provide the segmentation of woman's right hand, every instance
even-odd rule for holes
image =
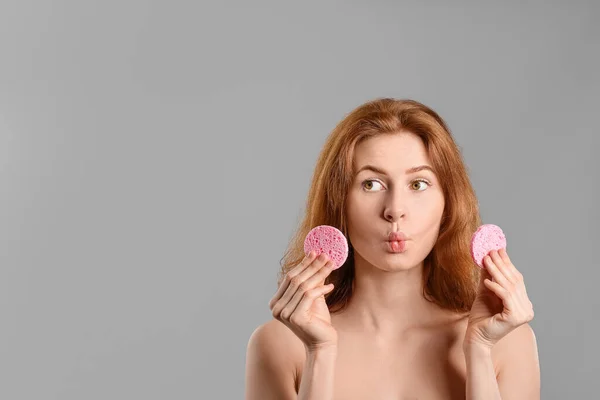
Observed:
[[[319,257],[315,257],[315,252],[311,251],[302,261],[301,263],[288,272],[269,304],[273,317],[288,326],[305,345],[308,350],[315,350],[331,346],[337,346],[337,333],[331,323],[331,317],[324,296],[334,288],[333,284],[324,285],[324,281],[334,268],[334,262],[323,252]]]

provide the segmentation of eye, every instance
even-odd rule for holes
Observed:
[[[417,179],[411,183],[411,188],[415,189],[417,191],[422,191],[426,189],[427,187],[431,185],[427,180],[421,179]],[[423,185],[428,185],[426,186]],[[421,189],[418,188],[423,188]]]
[[[378,185],[382,186],[380,182],[376,180],[370,179],[363,181],[362,186],[364,189],[368,189],[366,190],[370,192],[374,185]]]

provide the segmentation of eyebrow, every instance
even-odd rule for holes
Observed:
[[[378,167],[368,164],[362,167],[357,171],[356,175],[358,175],[361,171],[365,170],[369,170],[386,176],[390,175],[384,170]],[[428,170],[434,173],[433,168],[428,165],[419,165],[421,166],[416,166],[408,169],[404,173],[409,174],[419,172],[424,170]]]

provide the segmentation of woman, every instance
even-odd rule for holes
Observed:
[[[309,193],[305,217],[283,260],[278,289],[269,303],[274,319],[257,328],[248,342],[246,373],[246,400],[289,399],[316,400],[393,399],[540,399],[540,374],[535,336],[528,322],[533,318],[532,305],[528,298],[522,276],[512,263],[505,249],[491,252],[484,260],[484,270],[475,265],[469,253],[470,237],[481,223],[477,201],[459,150],[446,124],[436,112],[416,101],[383,98],[363,104],[343,119],[330,135],[318,160]],[[334,270],[328,257],[304,256],[303,239],[313,227],[324,224],[335,226],[348,238],[350,253],[343,267]]]

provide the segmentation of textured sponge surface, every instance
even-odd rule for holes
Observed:
[[[472,237],[470,249],[471,251],[471,255],[474,261],[479,267],[483,267],[483,259],[493,250],[498,250],[502,248],[506,248],[507,243],[506,238],[501,228],[493,224],[483,224],[475,232]]]
[[[312,229],[307,235],[304,242],[304,251],[307,255],[311,250],[315,250],[317,254],[326,253],[335,264],[334,269],[340,268],[344,263],[348,256],[348,243],[342,232],[336,228],[328,225],[321,225]]]

